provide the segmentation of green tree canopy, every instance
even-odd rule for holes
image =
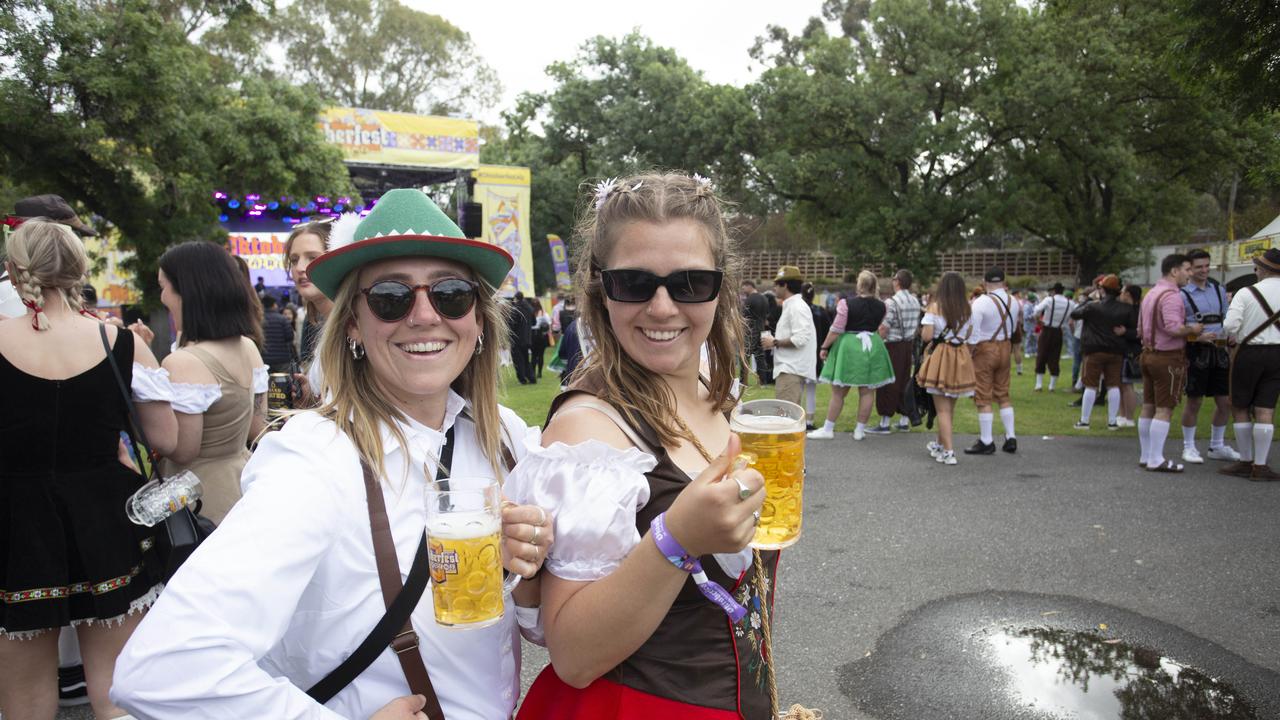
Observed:
[[[139,0],[17,0],[0,6],[0,57],[7,69],[0,78],[0,172],[30,189],[57,193],[87,206],[119,228],[124,246],[134,250],[138,285],[154,299],[156,260],[170,244],[190,239],[223,237],[210,196],[214,189],[292,196],[354,192],[337,149],[325,144],[314,123],[321,106],[318,96],[274,79],[230,81],[206,51],[189,41],[186,27],[160,4]]]

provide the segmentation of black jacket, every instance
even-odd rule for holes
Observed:
[[[276,365],[289,363],[294,357],[293,347],[294,331],[292,324],[278,310],[272,309],[264,312],[263,323],[263,335],[264,339],[263,360],[267,365]]]
[[[1131,338],[1136,338],[1137,332],[1133,306],[1121,302],[1115,297],[1109,296],[1102,300],[1086,303],[1077,307],[1071,314],[1071,318],[1084,321],[1081,337],[1082,353],[1106,352],[1122,354],[1126,352]],[[1126,329],[1124,335],[1116,335],[1113,328],[1122,326]]]

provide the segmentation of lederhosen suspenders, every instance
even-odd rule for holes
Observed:
[[[997,304],[1001,319],[1000,329],[992,337],[989,341],[1003,341],[1010,340],[1012,333],[1009,328],[1009,322],[1011,318],[1011,310],[1009,304],[1004,302],[999,296],[992,292],[988,292],[987,296],[992,298]],[[1002,338],[998,337],[1002,331],[1005,336]]]

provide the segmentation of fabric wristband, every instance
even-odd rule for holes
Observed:
[[[704,572],[699,560],[691,556],[665,528],[665,512],[656,516],[651,522],[651,534],[660,552],[674,565],[681,570],[691,574],[700,592],[709,600],[721,607],[735,624],[746,615],[747,609],[736,602],[728,591],[718,583],[709,579]]]

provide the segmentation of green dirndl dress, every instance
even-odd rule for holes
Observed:
[[[869,332],[846,332],[831,346],[819,380],[836,386],[878,388],[895,382],[895,375],[887,349],[878,333]]]

